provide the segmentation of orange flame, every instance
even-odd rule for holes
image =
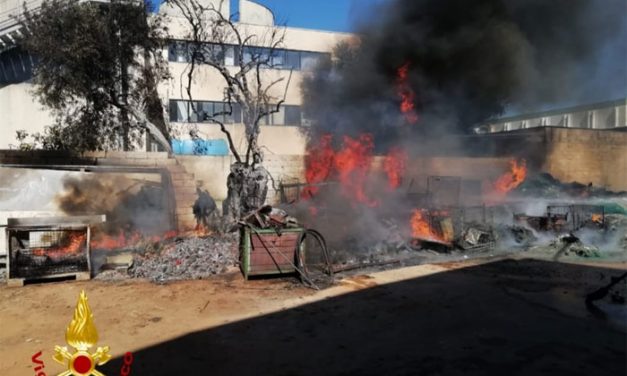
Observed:
[[[601,223],[602,223],[603,219],[601,214],[592,214],[591,217],[592,222]]]
[[[180,232],[174,231],[168,231],[160,235],[146,236],[137,231],[132,233],[128,234],[121,230],[118,235],[111,235],[96,232],[91,239],[90,244],[90,249],[109,250],[139,247],[143,243],[148,242],[155,243],[167,240],[178,236],[185,237],[198,237],[211,235],[211,231],[203,226],[200,226],[195,228]],[[86,241],[86,234],[81,231],[68,231],[61,241],[59,246],[51,248],[36,248],[32,250],[34,255],[42,256],[44,255],[57,258],[78,253],[85,249]]]
[[[408,83],[409,61],[397,69],[397,94],[401,99],[400,110],[409,124],[415,124],[418,120],[418,116],[415,110],[415,93],[409,85]]]
[[[374,144],[372,135],[368,134],[361,134],[358,139],[354,139],[349,136],[344,136],[343,149],[338,152],[335,156],[335,168],[338,173],[339,178],[344,194],[348,197],[353,197],[359,202],[371,207],[378,206],[378,201],[368,198],[364,190],[367,176],[372,164]]]
[[[383,168],[388,178],[388,186],[390,190],[395,190],[400,186],[401,182],[401,178],[405,171],[408,158],[407,153],[403,150],[399,148],[392,148],[388,154],[385,157],[383,164]]]
[[[79,231],[68,231],[61,241],[61,245],[51,248],[36,248],[32,250],[32,254],[39,256],[47,255],[54,258],[58,258],[79,253],[84,247],[86,240],[86,233]]]
[[[343,194],[350,199],[362,204],[373,207],[378,205],[377,201],[369,198],[365,192],[366,181],[372,164],[374,144],[372,134],[363,134],[356,138],[344,135],[342,147],[339,151],[335,151],[331,146],[332,136],[327,134],[321,138],[319,144],[308,147],[307,154],[305,161],[306,166],[305,177],[308,184],[313,184],[323,182],[333,177],[338,179]],[[303,191],[303,197],[312,198],[318,191],[318,187],[307,185]]]
[[[510,170],[499,177],[493,184],[494,191],[502,195],[504,195],[520,185],[525,179],[527,175],[526,161],[523,159],[521,159],[520,164],[516,159],[511,159],[509,163],[510,165]]]
[[[414,209],[413,214],[410,221],[412,233],[413,237],[425,240],[436,241],[440,242],[444,241],[435,229],[434,230],[428,221],[426,211],[422,209]]]
[[[130,234],[125,234],[124,231],[120,231],[118,235],[114,236],[105,234],[95,236],[95,238],[91,240],[90,245],[91,249],[110,250],[117,249],[132,248],[137,246],[142,242],[150,242],[154,243],[170,239],[180,235],[177,231],[168,231],[161,235],[145,236],[138,232],[134,232]],[[184,233],[187,236],[202,236],[202,233],[206,230],[190,230]]]
[[[305,159],[306,170],[305,173],[306,182],[310,184],[320,183],[327,180],[330,176],[334,161],[335,153],[331,145],[332,135],[328,134],[321,137],[319,145],[309,145]],[[304,198],[312,198],[318,191],[318,187],[314,186],[307,186],[303,191]]]

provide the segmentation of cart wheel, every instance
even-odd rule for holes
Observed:
[[[296,264],[301,271],[300,277],[304,284],[313,283],[320,286],[328,286],[332,284],[334,279],[327,248],[326,243],[321,234],[314,230],[308,229],[303,232],[298,242],[298,249],[295,253],[298,257]],[[308,239],[305,249],[301,246],[306,240]]]

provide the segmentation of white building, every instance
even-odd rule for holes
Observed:
[[[304,139],[299,128],[307,124],[300,108],[302,104],[301,85],[302,79],[322,55],[331,53],[333,47],[342,40],[352,38],[352,34],[288,27],[285,31],[285,39],[281,50],[277,51],[274,63],[278,65],[278,69],[268,69],[263,75],[274,78],[291,76],[284,104],[280,112],[271,115],[264,121],[259,142],[273,154],[304,154]],[[30,133],[42,132],[46,126],[53,123],[53,119],[31,94],[32,85],[29,81],[36,58],[23,51],[15,42],[15,36],[19,34],[19,27],[12,16],[20,14],[24,0],[0,0],[0,149],[17,148],[16,131],[24,130]],[[175,153],[192,153],[189,129],[195,129],[200,137],[206,141],[203,153],[217,155],[228,153],[224,136],[217,125],[202,121],[191,111],[187,94],[181,88],[182,73],[188,65],[185,53],[181,53],[187,34],[186,23],[178,11],[170,7],[162,6],[160,11],[168,16],[170,39],[169,48],[163,53],[167,56],[172,79],[160,85],[159,92],[175,138],[173,142]],[[219,73],[209,66],[199,66],[192,90],[195,108],[205,109],[209,113],[224,106],[224,85]],[[249,33],[264,33],[270,28],[276,28],[272,12],[261,5],[245,0],[240,0],[238,27]],[[238,148],[244,146],[244,128],[241,122],[241,114],[235,109],[234,115],[224,118]],[[223,1],[221,10],[224,15],[232,14],[228,1]],[[42,0],[25,0],[30,9],[36,8]],[[224,58],[227,66],[232,65],[232,56],[227,53]],[[204,3],[218,5],[220,0],[203,0]],[[156,144],[144,145],[148,150],[155,150]],[[286,87],[278,87],[282,94]]]
[[[621,99],[619,100],[602,102],[534,113],[523,114],[516,116],[497,118],[489,121],[475,128],[478,133],[491,133],[538,127],[557,127],[574,128],[597,129],[623,129],[627,130],[627,99]]]

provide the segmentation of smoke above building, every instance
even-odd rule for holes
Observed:
[[[624,60],[627,47],[625,2],[620,0],[478,0],[470,2],[463,0],[393,0],[381,4],[359,28],[359,40],[337,46],[333,60],[321,64],[313,75],[303,81],[305,111],[312,120],[309,136],[316,141],[323,134],[349,135],[355,138],[363,133],[373,134],[376,150],[386,150],[402,140],[421,141],[437,135],[468,132],[478,123],[507,112],[540,109],[569,102],[603,100],[623,91],[627,75]]]

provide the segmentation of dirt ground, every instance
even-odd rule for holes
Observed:
[[[426,265],[353,275],[322,291],[306,289],[289,280],[269,279],[246,281],[236,272],[206,280],[180,282],[158,285],[143,281],[103,282],[99,281],[50,283],[17,287],[0,286],[0,376],[35,375],[31,357],[41,350],[47,375],[55,375],[65,369],[51,359],[55,345],[64,345],[65,329],[71,319],[79,292],[86,290],[100,336],[99,345],[109,345],[114,358],[99,369],[107,375],[120,375],[123,354],[128,351],[134,354],[131,375],[432,375],[454,374],[475,375],[619,375],[627,373],[627,306],[601,303],[602,310],[611,313],[604,316],[586,309],[584,297],[627,269],[627,263],[581,265],[512,258],[506,259]]]

